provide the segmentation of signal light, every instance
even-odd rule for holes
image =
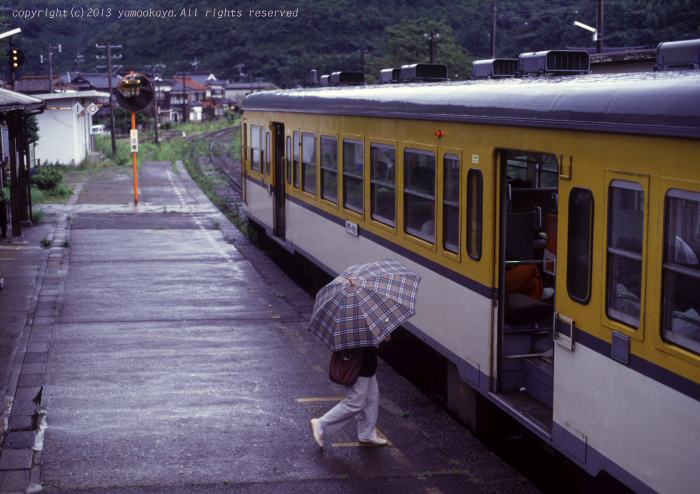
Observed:
[[[16,49],[11,49],[7,57],[8,63],[13,71],[20,67],[24,63],[25,59],[24,54],[20,51]]]
[[[440,137],[442,137],[445,133],[443,131],[439,130],[435,132],[435,136]]]

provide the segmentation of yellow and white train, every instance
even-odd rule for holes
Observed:
[[[501,407],[594,477],[604,471],[637,492],[697,494],[700,484],[700,159],[700,70],[651,73],[528,78],[450,83],[332,87],[254,93],[243,102],[243,161],[246,215],[272,239],[335,276],[348,266],[394,256],[423,277],[415,316],[404,327],[448,359],[448,405],[466,420],[473,420],[472,405],[477,393]],[[508,272],[534,265],[544,286],[555,291],[546,301],[508,289]]]

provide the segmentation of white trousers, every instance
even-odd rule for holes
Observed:
[[[351,386],[343,386],[347,398],[338,404],[319,419],[319,423],[325,432],[332,433],[341,429],[348,421],[357,416],[357,423],[358,439],[363,440],[371,439],[378,435],[375,428],[378,415],[378,406],[379,394],[376,376],[370,377],[359,377],[356,383]]]

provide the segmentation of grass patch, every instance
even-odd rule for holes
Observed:
[[[225,201],[218,193],[215,186],[215,178],[209,178],[203,174],[201,170],[195,165],[200,156],[208,156],[209,150],[206,142],[198,141],[187,142],[183,141],[186,145],[186,152],[181,155],[184,165],[193,180],[209,199],[251,242],[256,243],[256,239],[253,231],[249,229],[247,224],[243,221],[238,204],[230,206]]]
[[[46,218],[46,212],[42,210],[33,210],[32,213],[32,222],[35,224],[40,224],[44,222]]]

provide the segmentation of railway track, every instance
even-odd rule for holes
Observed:
[[[235,128],[225,129],[211,134],[213,138],[210,145],[210,158],[212,162],[229,181],[232,187],[240,194],[242,193],[241,182],[241,164],[240,159],[235,159],[229,158],[227,153],[224,153],[225,159],[216,156],[215,149],[220,139],[225,136],[231,135],[235,135],[235,133],[240,132],[240,128],[234,127]]]

